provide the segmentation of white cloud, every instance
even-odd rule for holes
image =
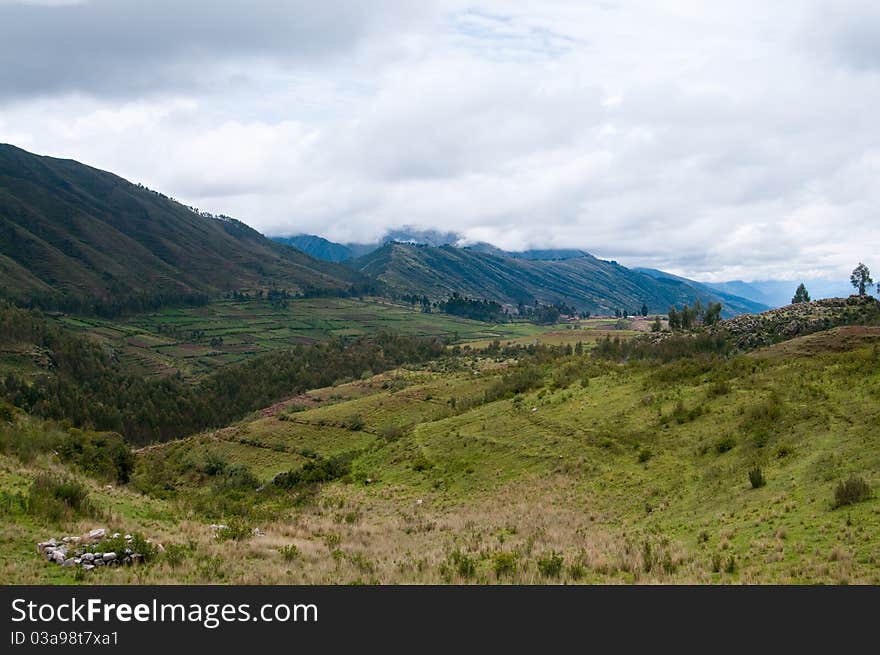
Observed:
[[[733,2],[548,2],[530,6],[500,1],[407,3],[223,3],[223,11],[211,11],[208,3],[136,3],[137,31],[123,10],[132,3],[96,1],[73,7],[0,6],[0,110],[0,139],[38,152],[75,158],[156,188],[203,209],[232,214],[270,234],[314,232],[339,240],[368,240],[395,226],[412,225],[452,230],[505,247],[578,247],[634,265],[654,266],[705,279],[844,276],[858,259],[869,262],[880,241],[867,227],[880,209],[880,131],[874,115],[880,100],[879,14],[871,3]]]

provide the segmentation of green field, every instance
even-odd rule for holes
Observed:
[[[126,368],[145,374],[165,374],[179,370],[187,377],[198,377],[219,367],[265,352],[287,348],[294,344],[370,334],[382,330],[417,336],[441,336],[460,342],[531,337],[552,329],[527,323],[489,324],[439,313],[425,314],[410,307],[377,299],[367,300],[332,298],[292,299],[286,309],[275,309],[266,301],[219,301],[203,307],[170,309],[129,318],[110,320],[88,317],[61,316],[57,320],[66,327],[86,333],[112,346],[119,354]]]
[[[147,567],[105,570],[85,578],[85,582],[390,583],[476,582],[481,583],[880,583],[880,452],[877,429],[880,370],[876,329],[849,328],[824,332],[731,358],[688,357],[668,362],[633,361],[623,364],[584,355],[561,355],[539,366],[541,381],[528,391],[498,396],[489,394],[515,366],[512,360],[469,355],[313,391],[270,408],[227,428],[139,451],[131,484],[107,490],[100,481],[84,480],[103,517],[57,523],[25,515],[3,522],[0,572],[13,582],[73,582],[74,574],[35,557],[32,542],[66,530],[71,533],[104,524],[115,530],[137,531],[186,550],[180,562],[161,558]],[[341,477],[307,490],[276,491],[264,486],[277,474],[341,456],[349,458],[351,468]],[[0,490],[26,492],[28,481],[37,472],[62,466],[50,453],[24,463],[9,455],[0,456]],[[207,462],[248,468],[262,490],[230,489],[222,474],[208,473]],[[861,477],[874,492],[869,498],[834,509],[837,486],[852,476]],[[215,539],[207,524],[219,521],[259,528],[265,534],[226,542]],[[765,484],[753,485],[749,473],[758,467]]]

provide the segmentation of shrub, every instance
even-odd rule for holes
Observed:
[[[93,516],[97,513],[88,496],[88,492],[85,486],[73,479],[57,477],[49,474],[40,474],[34,479],[29,490],[28,499],[28,511],[31,515],[46,518],[52,521],[57,522],[80,516]]]
[[[638,463],[645,463],[651,459],[653,454],[649,448],[645,447],[640,450],[638,454]]]
[[[760,466],[756,466],[749,470],[748,474],[749,480],[751,484],[752,489],[757,489],[761,487],[765,486],[766,482],[763,472]]]
[[[457,550],[449,555],[449,562],[456,572],[461,578],[468,579],[473,578],[476,574],[476,563],[474,559],[468,555]]]
[[[517,566],[517,558],[516,553],[504,551],[497,551],[492,556],[492,568],[495,574],[499,578],[504,575],[512,575],[516,572]]]
[[[219,541],[234,540],[239,541],[248,539],[253,536],[253,527],[241,519],[235,518],[228,522],[228,524],[216,531],[215,536]]]
[[[833,507],[835,509],[840,507],[850,505],[867,500],[871,497],[871,491],[867,482],[861,477],[853,475],[848,480],[840,482],[835,490],[835,499]]]
[[[282,557],[285,561],[290,562],[297,560],[300,556],[300,551],[298,547],[294,544],[289,544],[278,548],[278,551]]]
[[[275,486],[288,489],[298,488],[338,479],[351,472],[351,455],[340,455],[327,459],[319,458],[306,462],[299,470],[292,470],[278,474],[272,481]]]
[[[404,436],[409,429],[409,426],[398,425],[393,423],[389,423],[379,428],[379,436],[387,442],[392,442],[397,440]]]
[[[715,398],[729,394],[732,390],[730,384],[724,380],[714,382],[709,388],[706,395],[710,398]]]
[[[165,551],[163,554],[163,559],[167,562],[170,567],[175,568],[181,564],[185,558],[189,555],[190,549],[183,545],[171,543],[165,546]]]
[[[223,474],[226,470],[228,466],[228,462],[214,452],[208,452],[205,457],[205,459],[200,468],[203,473],[209,476],[215,476]]]
[[[234,464],[227,467],[223,474],[216,479],[215,486],[216,490],[254,489],[260,485],[259,481],[246,465],[240,464]]]
[[[347,429],[354,431],[359,431],[363,429],[365,425],[363,418],[358,414],[354,414],[348,419],[347,424]]]
[[[715,448],[717,453],[722,454],[727,452],[733,449],[736,445],[736,440],[732,437],[728,436],[723,438],[716,443]]]
[[[559,577],[563,567],[564,557],[555,551],[550,551],[537,560],[537,566],[539,571],[544,577],[553,578]]]
[[[786,444],[782,444],[777,447],[775,451],[776,457],[780,459],[792,454],[794,450],[791,446]]]
[[[413,471],[420,472],[426,471],[433,468],[434,464],[429,460],[423,456],[418,456],[413,462],[412,467]]]
[[[569,566],[568,575],[573,580],[580,580],[586,575],[586,571],[584,567],[581,563],[575,563]]]

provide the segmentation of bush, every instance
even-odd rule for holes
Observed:
[[[220,541],[233,540],[240,541],[248,539],[253,536],[253,526],[240,519],[235,518],[229,521],[227,525],[217,530],[215,534],[216,538]]]
[[[64,459],[77,465],[86,473],[105,480],[113,480],[120,484],[128,484],[134,465],[134,456],[129,445],[125,441],[122,436],[113,432],[87,433],[73,427],[58,446],[59,455]]]
[[[327,459],[320,458],[306,462],[299,470],[293,470],[278,474],[272,481],[275,486],[288,489],[301,488],[307,486],[338,479],[350,473],[351,469],[351,455],[341,455]]]
[[[748,475],[751,485],[752,489],[757,489],[766,485],[766,480],[763,474],[762,467],[756,466],[750,470],[749,469]]]
[[[418,456],[413,462],[412,467],[413,471],[420,472],[426,471],[431,469],[434,465],[432,462],[423,456]]]
[[[640,450],[638,454],[638,463],[645,463],[649,461],[652,457],[653,453],[649,448],[645,447]]]
[[[387,442],[392,442],[398,440],[406,434],[410,428],[410,426],[397,425],[393,423],[389,423],[379,428],[379,436]]]
[[[239,489],[250,490],[257,488],[260,482],[247,466],[240,464],[235,464],[227,467],[222,476],[218,476],[214,485],[217,490],[235,490]]]
[[[472,557],[457,550],[449,555],[449,562],[456,572],[461,578],[468,579],[473,578],[476,574],[476,563]]]
[[[492,555],[492,568],[495,574],[499,578],[504,575],[512,575],[516,572],[517,566],[517,557],[514,552],[498,551]]]
[[[300,551],[295,544],[289,544],[278,548],[278,551],[282,557],[285,561],[290,562],[297,560],[300,556]]]
[[[214,452],[208,452],[205,457],[205,459],[200,468],[205,475],[212,476],[222,475],[226,470],[228,466],[228,462]]]
[[[736,445],[736,440],[732,437],[724,437],[716,443],[715,448],[718,454],[723,454],[733,449]]]
[[[871,497],[871,491],[867,482],[861,477],[853,475],[847,480],[839,483],[835,490],[835,499],[833,507],[834,509],[864,501]]]
[[[49,474],[40,474],[34,479],[29,490],[28,499],[28,511],[31,515],[45,518],[55,522],[83,516],[95,516],[96,512],[88,496],[88,491],[85,486],[73,479],[56,477]]]
[[[553,578],[559,577],[563,567],[564,557],[555,551],[550,551],[537,560],[537,566],[539,571],[544,577]]]
[[[363,429],[365,425],[363,418],[359,414],[355,414],[348,419],[347,424],[347,429],[354,431],[359,431]]]
[[[165,551],[163,554],[163,559],[167,562],[170,567],[175,568],[180,565],[183,561],[190,553],[191,549],[184,545],[171,543],[165,546]]]

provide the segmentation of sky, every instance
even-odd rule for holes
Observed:
[[[448,230],[507,249],[574,247],[633,266],[655,267],[701,280],[845,278],[859,260],[880,269],[880,183],[880,4],[873,0],[699,0],[501,2],[497,0],[344,1],[198,0],[0,0],[0,140],[40,154],[67,157],[110,171],[210,212],[230,214],[270,236],[315,233],[336,241],[368,242],[401,225]]]

